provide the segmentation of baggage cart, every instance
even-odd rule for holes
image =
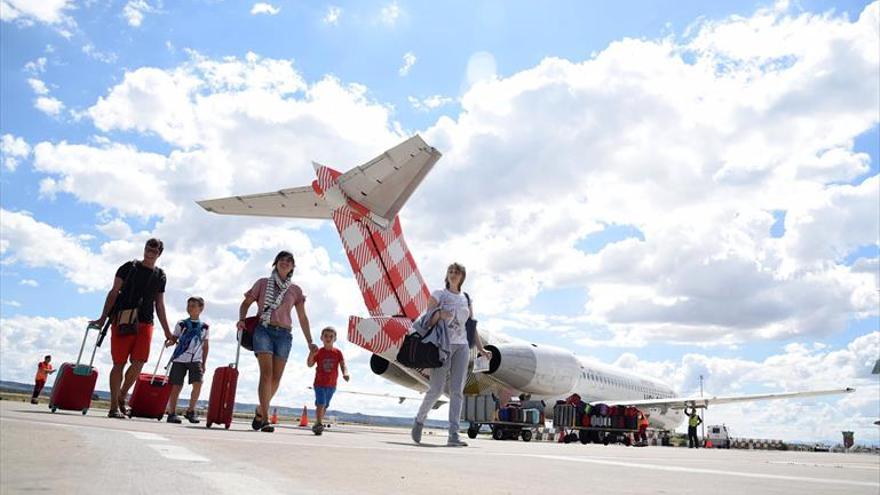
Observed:
[[[537,431],[538,427],[542,425],[541,414],[537,409],[523,409],[519,407],[500,408],[497,399],[491,394],[484,395],[465,395],[462,411],[464,420],[469,422],[468,437],[472,439],[476,438],[481,427],[485,425],[491,429],[493,439],[497,440],[514,439],[520,438],[527,442],[531,440]]]

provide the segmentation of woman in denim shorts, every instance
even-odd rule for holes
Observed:
[[[270,276],[257,280],[249,291],[244,294],[244,300],[240,306],[238,328],[244,331],[244,322],[248,309],[254,302],[258,302],[258,316],[260,320],[253,334],[253,349],[258,361],[260,373],[258,392],[260,404],[256,410],[252,425],[252,429],[271,432],[275,429],[268,420],[270,403],[279,386],[292,345],[292,309],[296,309],[298,320],[309,349],[318,349],[311,337],[309,321],[305,311],[305,297],[300,287],[292,283],[291,279],[295,266],[293,255],[286,251],[280,251],[275,258]]]

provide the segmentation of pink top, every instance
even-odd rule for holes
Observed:
[[[271,314],[271,323],[287,328],[292,328],[291,312],[293,307],[298,304],[305,301],[305,297],[300,287],[291,283],[280,305]],[[257,280],[251,289],[245,293],[245,297],[250,297],[256,299],[259,305],[257,317],[262,311],[265,306],[265,294],[269,279],[264,277]]]

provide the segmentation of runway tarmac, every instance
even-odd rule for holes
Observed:
[[[147,419],[108,419],[105,411],[93,410],[86,416],[73,412],[50,413],[44,403],[36,407],[23,402],[0,401],[0,494],[43,492],[60,494],[82,493],[115,495],[137,493],[235,494],[250,493],[270,494],[477,493],[555,493],[798,494],[811,493],[876,495],[880,490],[880,457],[875,455],[792,452],[688,449],[661,447],[631,447],[492,440],[487,436],[478,437],[465,448],[445,448],[445,431],[426,433],[424,447],[411,444],[408,430],[339,425],[318,438],[310,430],[283,425],[272,434],[252,431],[248,422],[235,423],[230,430],[193,425],[174,425]]]

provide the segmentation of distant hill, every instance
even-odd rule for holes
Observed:
[[[336,416],[337,420],[341,422],[380,426],[405,427],[410,427],[413,421],[413,417],[396,417],[369,415],[358,413],[352,413],[335,410],[328,410],[326,414],[330,416]],[[34,385],[0,380],[0,391],[4,392],[31,393]],[[280,406],[273,406],[273,409],[277,407],[278,416],[299,418],[303,409]],[[235,402],[234,413],[247,414],[252,413],[256,407],[256,404]],[[447,421],[429,420],[425,423],[432,428],[445,428],[449,425]],[[108,391],[95,390],[95,395],[102,400],[109,400],[110,396]],[[52,387],[46,386],[41,395],[47,396],[51,395]],[[200,409],[207,409],[208,403],[205,399],[198,402]],[[309,408],[310,418],[314,413],[314,408]]]

